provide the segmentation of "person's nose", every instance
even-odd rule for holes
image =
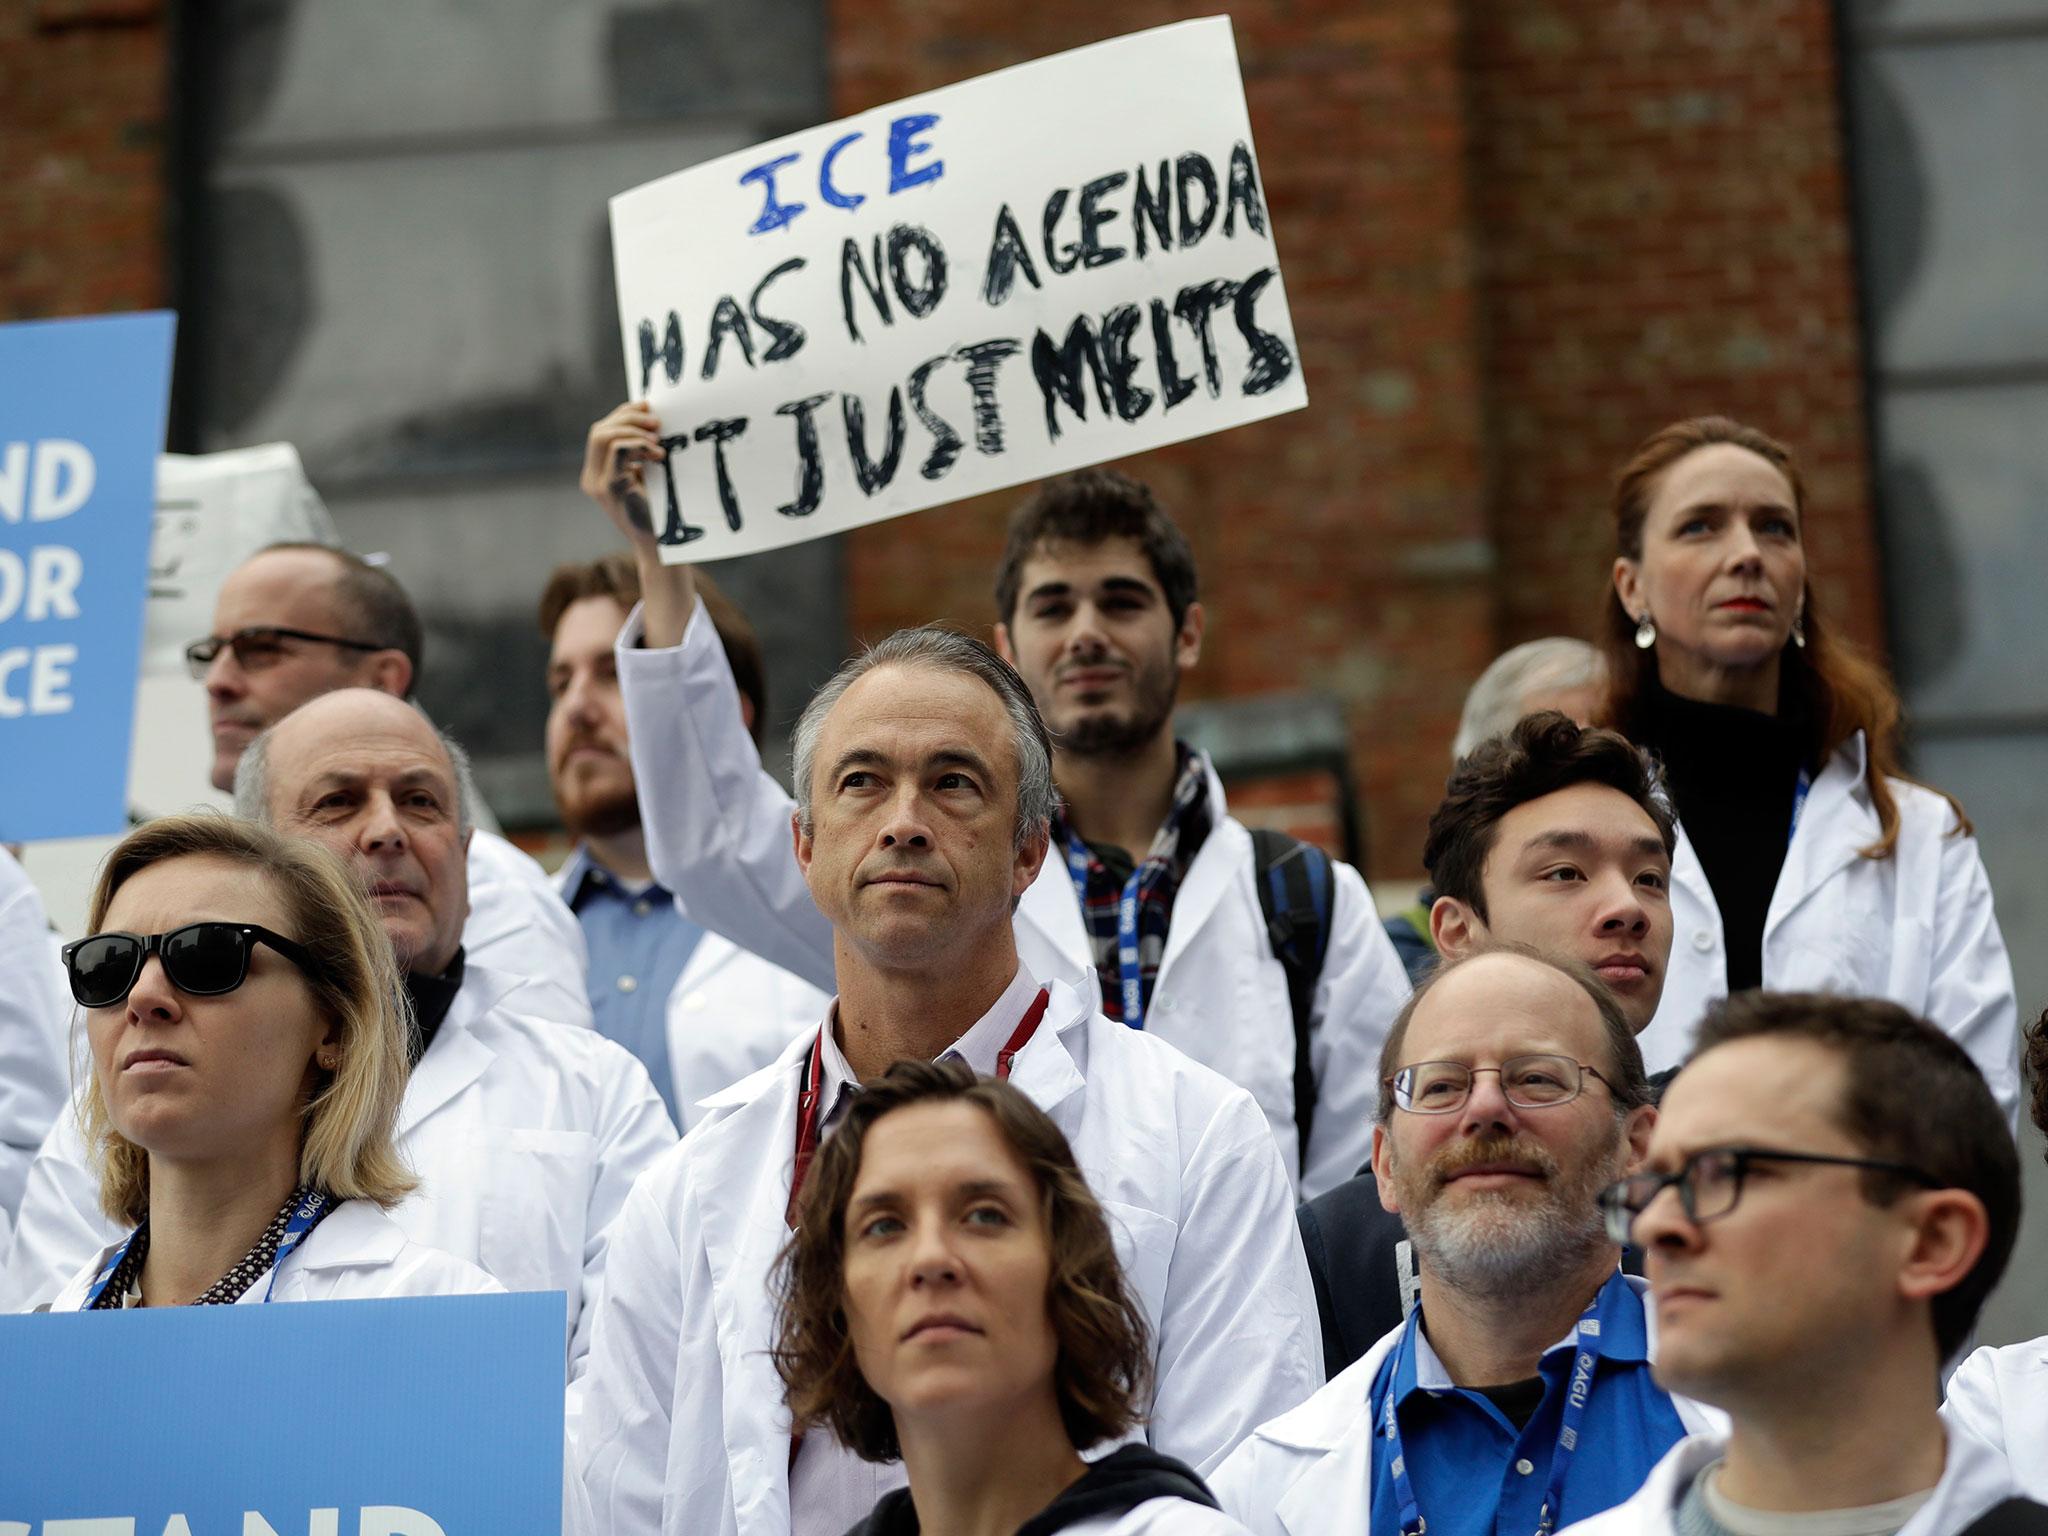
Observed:
[[[208,665],[203,679],[205,688],[210,697],[222,702],[230,702],[247,692],[246,676],[237,660],[232,646],[222,645]]]
[[[578,728],[587,729],[596,723],[597,715],[592,681],[587,674],[579,673],[571,676],[560,701],[569,723]]]
[[[1731,572],[1751,574],[1762,572],[1762,553],[1761,546],[1745,518],[1731,518],[1724,555],[1726,563]]]
[[[160,956],[153,954],[147,957],[126,1002],[127,1015],[133,1022],[174,1023],[182,1018],[183,996],[170,981],[164,970]]]
[[[930,848],[932,841],[929,814],[920,786],[905,781],[890,798],[878,836],[882,847]]]
[[[949,1224],[939,1219],[920,1219],[914,1222],[909,1257],[909,1280],[915,1290],[956,1285],[961,1277],[961,1266],[952,1242]]]
[[[1687,1214],[1677,1185],[1668,1185],[1661,1189],[1635,1217],[1631,1225],[1630,1238],[1634,1246],[1646,1252],[1658,1251],[1674,1254],[1695,1250],[1700,1244],[1700,1230]]]
[[[1107,631],[1099,605],[1089,601],[1083,601],[1077,604],[1069,620],[1063,649],[1069,659],[1086,661],[1106,654],[1108,647]]]
[[[1624,874],[1616,872],[1604,879],[1599,888],[1599,902],[1596,913],[1596,929],[1603,936],[1624,936],[1639,940],[1649,932],[1650,916],[1641,885]]]
[[[408,845],[406,832],[393,800],[388,794],[376,793],[367,797],[356,831],[356,846],[366,854],[401,854]]]
[[[1518,1126],[1517,1110],[1506,1098],[1503,1074],[1496,1067],[1474,1072],[1468,1097],[1460,1112],[1460,1132],[1469,1135],[1483,1135],[1496,1132],[1512,1134]]]

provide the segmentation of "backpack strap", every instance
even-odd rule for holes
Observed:
[[[1305,1167],[1317,1096],[1311,1050],[1313,1003],[1330,944],[1335,896],[1334,866],[1322,848],[1271,829],[1252,829],[1256,887],[1273,954],[1283,967],[1287,980],[1295,1043],[1294,1096],[1300,1164]]]

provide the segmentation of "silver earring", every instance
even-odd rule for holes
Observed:
[[[1807,640],[1804,628],[1803,611],[1796,615],[1791,632],[1791,640],[1797,648],[1804,649],[1807,645]]]
[[[1657,635],[1655,624],[1646,611],[1639,619],[1634,636],[1634,645],[1641,650],[1648,650],[1654,645]]]

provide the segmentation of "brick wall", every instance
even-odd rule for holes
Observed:
[[[1604,506],[1611,473],[1635,442],[1669,418],[1714,409],[1745,415],[1792,441],[1810,467],[1819,601],[1866,640],[1878,633],[1861,389],[1828,0],[1378,0],[1373,4],[1245,0],[1231,10],[1311,398],[1308,411],[1158,453],[1128,467],[1152,480],[1189,530],[1206,576],[1213,635],[1194,689],[1208,695],[1303,687],[1334,692],[1349,710],[1376,876],[1415,871],[1424,820],[1438,797],[1464,688],[1500,648],[1545,632],[1590,633],[1609,559]],[[916,0],[833,0],[835,107],[844,113],[1101,37],[1102,7],[1062,0],[999,9]],[[869,634],[943,614],[984,619],[1007,495],[946,517],[886,524],[852,535],[848,597],[856,631]],[[1210,5],[1151,3],[1117,9],[1116,32],[1212,12]]]
[[[0,317],[15,319],[87,314],[157,307],[167,302],[163,149],[167,37],[157,0],[10,0],[0,7]]]
[[[1639,437],[1674,416],[1715,408],[1747,416],[1793,442],[1809,466],[1815,513],[1809,536],[1822,602],[1858,637],[1881,637],[1829,0],[1242,0],[1232,13],[1312,404],[1305,411],[1134,462],[1185,523],[1206,574],[1212,636],[1192,691],[1210,696],[1305,687],[1334,693],[1348,709],[1377,875],[1412,873],[1466,684],[1499,648],[1532,635],[1589,628],[1608,559],[1604,506],[1611,471]],[[0,317],[144,308],[167,300],[163,100],[168,38],[160,0],[23,0],[0,7]],[[845,113],[1119,32],[1214,11],[1212,4],[1059,0],[998,7],[958,0],[828,0],[835,109]],[[849,538],[849,612],[860,635],[936,617],[986,622],[1007,494],[947,514],[879,525]]]

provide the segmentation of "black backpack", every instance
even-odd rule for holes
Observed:
[[[1311,1052],[1313,1002],[1330,943],[1335,895],[1334,866],[1329,856],[1320,848],[1273,829],[1252,829],[1256,887],[1272,950],[1286,974],[1295,1041],[1294,1096],[1300,1162],[1304,1169],[1317,1096]]]

